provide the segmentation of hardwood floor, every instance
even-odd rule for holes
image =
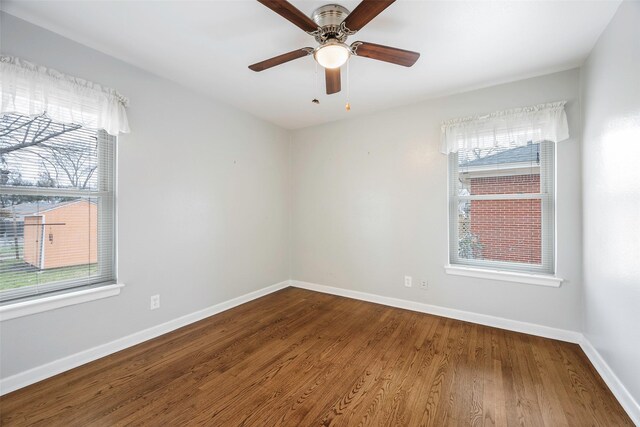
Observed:
[[[467,425],[600,426],[633,425],[577,345],[294,288],[287,288],[181,329],[17,391],[0,398],[0,425],[84,426],[141,425],[177,426],[182,425],[236,426],[401,425],[463,426]]]

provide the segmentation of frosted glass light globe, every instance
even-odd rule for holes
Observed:
[[[349,48],[343,43],[329,41],[325,44],[318,47],[314,53],[314,58],[322,67],[331,69],[340,67],[346,63],[349,58],[351,53]]]

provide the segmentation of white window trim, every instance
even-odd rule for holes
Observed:
[[[447,264],[444,267],[447,274],[485,279],[511,282],[556,288],[560,287],[564,279],[551,275],[524,273],[511,271],[490,269],[471,267],[459,265]]]
[[[31,315],[64,307],[119,295],[125,284],[108,284],[95,287],[89,289],[77,290],[49,296],[42,296],[29,300],[10,303],[0,306],[0,322],[8,320]]]
[[[12,195],[13,194],[39,195],[46,194],[57,196],[82,197],[100,197],[112,194],[113,198],[112,202],[113,206],[112,243],[113,244],[112,263],[113,277],[108,281],[100,283],[93,283],[85,284],[75,287],[71,286],[67,286],[62,282],[53,283],[47,291],[54,292],[59,290],[65,294],[56,294],[56,296],[71,295],[69,298],[73,299],[74,289],[80,292],[88,286],[95,286],[106,287],[117,281],[118,275],[118,265],[117,261],[118,255],[118,206],[117,202],[118,192],[118,166],[117,137],[108,134],[105,132],[98,131],[98,137],[102,137],[113,138],[113,173],[112,191],[96,190],[92,191],[62,188],[28,187],[0,186],[0,193]],[[0,303],[0,323],[4,318],[4,310],[11,311],[8,307],[15,305],[19,307],[22,302],[28,303],[32,302],[31,298],[37,298],[40,294],[45,301],[50,297],[46,293],[42,294],[37,293],[18,297],[14,299],[6,299]],[[79,302],[73,302],[68,304],[60,305],[60,307],[77,304]],[[86,300],[98,299],[114,295],[108,295]],[[50,310],[46,308],[40,311],[45,311]],[[59,285],[63,285],[60,289]],[[27,313],[26,315],[34,313]]]
[[[462,196],[452,193],[451,178],[453,163],[457,164],[457,152],[448,154],[447,164],[447,187],[448,219],[447,223],[449,236],[448,241],[449,262],[448,266],[466,268],[476,271],[503,272],[507,275],[513,272],[516,276],[522,274],[535,277],[555,277],[557,236],[556,231],[556,203],[557,145],[553,142],[551,163],[553,169],[550,177],[546,175],[549,166],[539,167],[541,183],[541,194],[507,194]],[[540,269],[524,264],[487,260],[469,260],[458,257],[457,244],[457,228],[452,226],[452,210],[456,209],[457,203],[461,199],[471,200],[524,199],[539,199],[543,201],[542,214],[542,221],[550,221],[550,227],[546,233],[543,225],[542,240],[551,239],[552,245],[552,250],[543,261]],[[547,193],[543,193],[543,186],[547,187]],[[528,281],[512,280],[517,282],[528,283]],[[552,141],[541,141],[540,143],[550,143]],[[544,250],[542,256],[546,256]],[[546,267],[550,271],[544,271]],[[560,287],[559,283],[554,287]],[[552,193],[548,194],[551,188]]]

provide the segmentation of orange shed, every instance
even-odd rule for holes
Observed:
[[[46,208],[24,216],[24,261],[40,269],[47,269],[97,263],[97,207],[96,203],[82,199],[69,202],[50,204]]]

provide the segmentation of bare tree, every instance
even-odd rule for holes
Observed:
[[[97,164],[94,162],[95,156],[95,152],[89,152],[85,149],[80,149],[76,147],[69,147],[47,146],[51,160],[45,164],[50,164],[55,172],[56,177],[60,170],[69,182],[73,188],[86,189],[97,168]],[[45,166],[46,171],[50,174],[49,168]]]
[[[19,150],[30,147],[36,146],[42,143],[80,128],[80,125],[72,124],[60,124],[54,122],[44,114],[38,116],[32,117],[10,114],[2,117],[0,128],[0,156]]]
[[[498,151],[498,147],[494,146],[488,149],[484,148],[475,148],[471,149],[472,154],[474,158],[474,160],[480,159],[491,155],[497,152]]]
[[[16,176],[15,171],[7,170],[8,160],[19,160],[29,155],[33,164],[33,158],[39,158],[41,171],[38,180],[39,185],[44,173],[48,186],[57,186],[63,183],[68,184],[62,186],[83,189],[88,186],[97,168],[96,162],[97,138],[93,137],[96,143],[91,146],[86,143],[86,135],[82,136],[83,144],[76,144],[72,132],[82,129],[80,125],[56,123],[44,115],[29,117],[17,115],[5,115],[0,121],[0,159],[3,167],[0,171],[0,179],[4,180],[1,184],[8,184],[11,175]],[[12,185],[23,185],[17,182],[11,182]]]
[[[71,187],[79,189],[87,188],[97,168],[97,138],[86,131],[80,135],[75,132],[81,129],[81,125],[56,123],[43,114],[33,117],[11,114],[0,117],[0,185],[51,187]],[[11,207],[10,212],[7,208],[0,211],[0,220],[5,224],[3,228],[6,234],[7,229],[5,221],[10,220],[13,224],[13,236],[16,259],[19,259],[18,226],[16,211],[14,206],[23,203],[45,201],[61,201],[66,198],[54,198],[44,195],[0,195],[0,207],[5,208]],[[87,142],[87,137],[95,139],[95,143]],[[27,174],[27,179],[23,179],[23,172]],[[39,170],[37,177],[33,175]]]

